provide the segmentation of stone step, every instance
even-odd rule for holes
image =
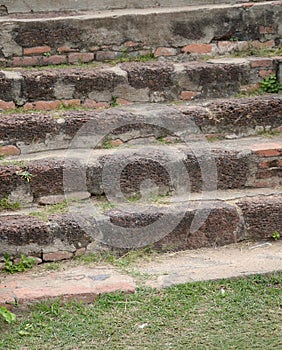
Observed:
[[[15,155],[69,148],[73,139],[80,129],[92,124],[91,131],[97,142],[95,148],[100,147],[105,143],[109,146],[114,146],[131,143],[136,139],[142,141],[162,141],[167,143],[176,141],[187,135],[202,134],[207,140],[228,139],[237,139],[242,137],[263,135],[268,136],[279,134],[282,129],[282,95],[265,95],[260,97],[218,99],[167,105],[163,104],[138,104],[103,110],[62,110],[50,112],[43,111],[35,112],[0,113],[0,155]]]
[[[259,88],[259,83],[267,76],[273,74],[278,76],[282,57],[268,58],[250,57],[248,58],[228,58],[212,60],[205,62],[171,63],[167,62],[129,62],[115,65],[111,67],[107,65],[97,67],[75,68],[59,68],[7,70],[0,71],[0,108],[9,110],[19,106],[27,110],[40,109],[52,109],[64,106],[97,108],[97,107],[140,102],[163,102],[180,100],[185,101],[207,98],[224,98],[237,95],[243,91],[253,91]]]
[[[75,12],[84,11],[98,11],[119,9],[134,8],[134,9],[147,8],[174,7],[179,7],[193,5],[199,6],[209,4],[218,4],[223,3],[228,4],[233,4],[242,2],[244,3],[251,2],[248,0],[181,0],[176,2],[171,0],[160,0],[156,2],[155,0],[143,0],[142,2],[134,0],[121,0],[117,1],[109,0],[106,1],[102,0],[88,1],[90,0],[81,0],[78,2],[74,0],[65,1],[61,0],[49,0],[39,4],[38,1],[32,0],[21,1],[21,0],[1,0],[1,8],[0,15],[18,14],[23,13],[39,14],[43,12],[47,13],[54,12],[58,12],[62,14],[69,11]],[[252,2],[258,2],[264,0],[256,0]]]
[[[0,197],[19,202],[23,205],[41,200],[41,197],[66,194],[67,198],[72,198],[74,193],[87,193],[86,197],[105,195],[115,200],[125,197],[129,200],[142,196],[160,196],[179,195],[184,193],[213,191],[217,189],[235,189],[273,187],[282,186],[282,140],[281,135],[270,137],[253,137],[236,140],[223,140],[210,143],[200,134],[185,135],[185,142],[179,143],[165,143],[145,138],[145,144],[135,139],[133,143],[128,143],[112,149],[95,149],[98,140],[91,132],[91,128],[88,124],[74,139],[69,149],[33,153],[7,158],[0,161],[0,176],[1,180]]]
[[[157,57],[165,57],[182,55],[188,60],[200,54],[219,54],[248,48],[251,44],[252,48],[262,48],[279,47],[281,40],[281,30],[280,21],[282,9],[280,1],[269,1],[250,3],[236,3],[228,1],[212,4],[202,4],[207,1],[193,1],[194,6],[190,6],[192,1],[164,2],[158,0],[159,7],[140,9],[132,8],[103,11],[89,11],[85,13],[56,14],[52,13],[43,14],[9,15],[0,17],[0,32],[1,62],[2,66],[41,65],[86,62],[110,60],[123,56],[153,54]],[[15,1],[4,4],[2,0],[2,13],[8,12],[12,13],[21,7],[21,12],[30,11],[30,3]],[[52,9],[49,1],[40,5],[39,9]],[[148,2],[139,2],[137,7],[146,7]],[[76,9],[83,9],[84,5],[76,2]],[[123,6],[116,0],[115,7]],[[103,2],[103,8],[107,6],[107,2]],[[174,7],[162,7],[170,4]],[[135,0],[132,7],[137,6]],[[131,2],[126,1],[130,8]],[[61,9],[67,9],[66,5]]]
[[[243,191],[226,191],[213,194],[203,200],[201,196],[189,198],[175,198],[169,203],[127,203],[106,209],[91,199],[78,203],[69,204],[68,212],[62,214],[54,213],[43,220],[40,215],[32,216],[22,212],[14,213],[5,213],[0,216],[0,257],[9,252],[14,258],[20,254],[35,256],[45,261],[50,261],[66,259],[85,252],[104,250],[118,251],[123,253],[132,248],[138,248],[150,245],[160,251],[175,251],[205,247],[215,247],[253,238],[259,239],[271,237],[275,231],[282,232],[282,197],[281,188],[276,190],[262,189],[258,192],[253,190]]]

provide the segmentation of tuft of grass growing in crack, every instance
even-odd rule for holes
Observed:
[[[273,137],[281,135],[281,131],[273,129],[269,130],[263,129],[264,130],[260,130],[256,131],[255,135],[257,136],[270,137],[270,138]]]
[[[7,160],[4,158],[0,163],[3,166],[17,166],[21,168],[26,168],[28,166],[28,162],[24,160]]]
[[[282,55],[282,46],[274,48],[263,48],[259,49],[259,48],[250,47],[244,50],[237,50],[232,52],[232,53],[225,55],[227,57],[246,57],[250,56],[265,57],[279,56]]]
[[[107,251],[87,254],[74,258],[77,262],[82,263],[88,264],[97,263],[104,263],[112,265],[126,272],[130,271],[133,266],[141,262],[150,261],[154,257],[158,256],[160,254],[150,246],[140,249],[134,249],[122,254],[123,253],[117,252],[111,252]]]
[[[46,206],[42,209],[40,211],[32,212],[29,213],[30,216],[36,217],[44,221],[48,221],[50,216],[57,214],[59,214],[64,213],[68,211],[68,205],[67,201],[62,202],[64,203],[60,203],[53,205]]]

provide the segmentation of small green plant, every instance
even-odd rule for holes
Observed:
[[[272,234],[272,238],[275,240],[279,240],[280,238],[281,237],[279,232],[277,231],[276,231]]]
[[[50,57],[51,56],[51,52],[45,52],[43,55],[46,57]]]
[[[0,199],[0,211],[5,210],[10,210],[14,211],[15,210],[20,209],[20,203],[18,202],[11,202],[7,197]]]
[[[13,274],[14,273],[23,272],[28,270],[32,268],[35,264],[35,259],[21,255],[21,257],[20,261],[16,263],[12,261],[10,255],[6,253],[4,256],[4,270],[5,272]]]
[[[111,107],[117,107],[118,106],[117,97],[116,96],[112,96],[110,104]]]
[[[262,92],[273,93],[277,93],[282,92],[282,86],[279,81],[275,74],[271,74],[271,75],[263,79],[264,80],[260,82],[260,89]]]
[[[28,182],[30,182],[32,177],[34,176],[29,172],[27,171],[22,170],[24,171],[17,171],[16,173],[17,175],[22,177],[22,178]]]
[[[5,321],[6,322],[10,324],[11,323],[15,321],[16,319],[16,315],[8,310],[7,309],[7,308],[3,306],[1,307],[0,308],[0,315]]]

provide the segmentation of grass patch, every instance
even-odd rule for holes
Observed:
[[[135,264],[142,261],[142,262],[147,261],[158,254],[152,247],[146,247],[146,248],[135,250],[131,250],[121,255],[111,252],[102,252],[87,254],[75,258],[75,260],[88,264],[91,263],[107,263],[119,268],[124,268],[131,267]]]
[[[89,305],[74,302],[65,304],[58,301],[41,303],[32,307],[28,310],[16,308],[17,320],[9,325],[0,320],[2,331],[0,342],[0,349],[62,349],[66,350],[83,349],[197,349],[221,350],[232,349],[279,349],[281,345],[282,307],[282,272],[266,276],[253,276],[248,278],[186,284],[158,291],[151,289],[139,289],[136,293],[129,295],[118,293],[102,295]]]
[[[235,51],[230,54],[226,55],[228,57],[245,57],[249,56],[266,57],[277,56],[282,55],[282,45],[281,47],[271,48],[264,48],[258,49],[260,48],[249,47],[248,49],[244,50],[239,50]]]
[[[262,130],[256,131],[256,136],[271,137],[269,138],[281,135],[281,131],[273,129],[271,130],[267,130],[266,129]]]
[[[20,209],[20,203],[18,201],[14,202],[10,201],[7,197],[0,199],[0,212],[5,210],[9,210],[14,211]]]
[[[64,213],[68,211],[68,206],[67,201],[62,202],[64,203],[59,203],[54,205],[46,206],[41,210],[39,211],[34,212],[30,212],[29,215],[35,217],[39,218],[44,221],[48,221],[50,216],[56,214]]]

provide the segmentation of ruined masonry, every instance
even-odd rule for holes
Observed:
[[[151,246],[160,251],[174,251],[225,245],[249,239],[268,239],[276,232],[282,234],[282,95],[278,93],[257,94],[262,80],[270,76],[282,85],[282,56],[277,55],[282,45],[282,1],[201,0],[160,1],[46,1],[39,6],[37,1],[1,1],[0,7],[0,265],[6,252],[16,259],[22,254],[36,257],[38,262],[63,260],[88,252],[107,250],[125,252],[129,249]]]

